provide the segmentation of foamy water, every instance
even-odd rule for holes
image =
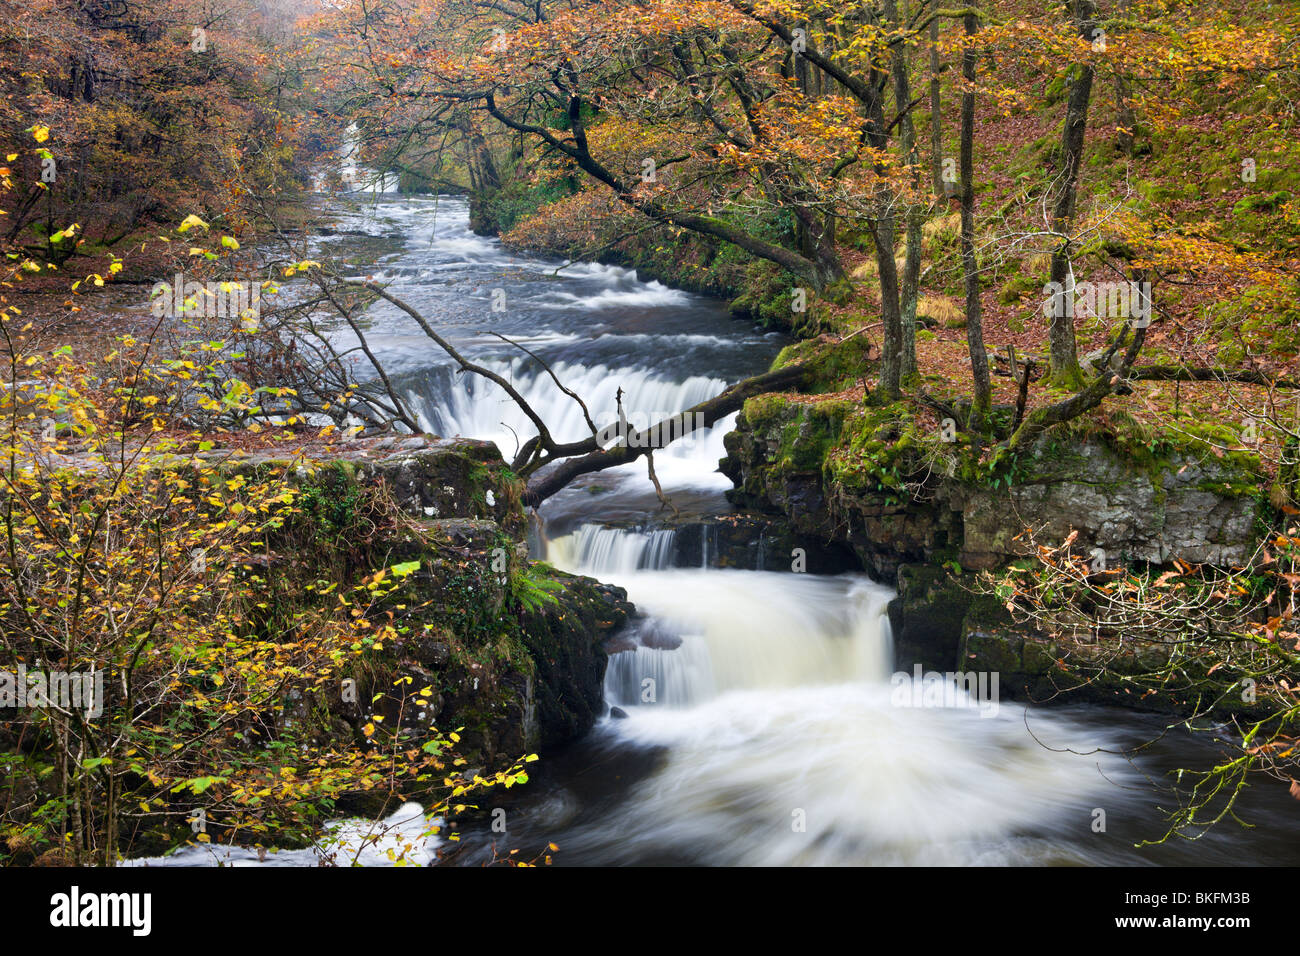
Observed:
[[[632,786],[615,812],[557,837],[578,862],[629,863],[653,859],[667,844],[692,861],[744,865],[969,864],[1083,860],[1054,830],[1086,834],[1096,800],[1133,774],[1122,758],[1055,751],[1034,740],[1021,707],[1004,706],[989,720],[975,706],[901,707],[891,685],[893,658],[886,607],[894,592],[859,575],[833,576],[713,569],[666,569],[670,532],[588,527],[549,543],[547,556],[560,566],[619,584],[648,618],[654,646],[670,635],[681,642],[677,647],[640,646],[610,656],[605,697],[629,716],[601,724],[602,746],[643,748],[662,754],[652,772]],[[1034,733],[1058,746],[1084,744],[1089,751],[1106,741],[1062,714],[1034,715]]]
[[[441,817],[427,817],[421,804],[408,802],[386,817],[380,819],[350,818],[328,824],[318,845],[298,850],[257,849],[253,847],[205,844],[186,846],[167,856],[134,858],[120,864],[131,866],[206,866],[239,867],[363,866],[428,865],[435,860],[438,847],[444,842],[434,831],[444,825]]]

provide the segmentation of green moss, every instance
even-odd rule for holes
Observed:
[[[877,406],[861,406],[845,424],[844,435],[846,439],[827,456],[825,470],[830,481],[841,490],[859,493],[884,494],[888,501],[902,494],[904,484],[914,469],[924,445],[939,438],[919,435],[913,410],[905,401]]]
[[[1275,212],[1290,198],[1288,193],[1283,190],[1265,195],[1248,197],[1237,202],[1233,207],[1234,217],[1251,212]]]
[[[1029,297],[1040,294],[1044,284],[1037,278],[1028,276],[1016,276],[1002,286],[998,294],[998,301],[1004,305],[1014,305]]]
[[[740,293],[732,299],[729,308],[733,313],[749,317],[765,328],[788,330],[800,334],[814,334],[819,327],[817,307],[813,291],[775,264],[764,261],[752,263],[745,268]],[[798,287],[805,288],[805,312],[796,312],[792,310],[794,290]]]
[[[1050,373],[1043,382],[1050,387],[1063,392],[1073,393],[1082,390],[1086,384],[1086,379],[1080,366],[1076,363],[1071,367],[1064,368],[1056,372]]]
[[[742,409],[746,419],[755,430],[763,430],[769,425],[783,417],[784,411],[790,404],[790,400],[785,396],[778,393],[769,393],[749,398]]]
[[[313,472],[301,484],[296,502],[303,520],[319,543],[331,546],[348,539],[356,533],[364,522],[367,509],[367,492],[356,482],[356,469],[354,463],[339,460]]]
[[[816,394],[843,391],[860,385],[864,378],[874,376],[878,362],[870,357],[870,340],[863,336],[856,336],[840,343],[809,340],[796,343],[783,349],[773,362],[772,369],[776,370],[793,364],[804,363],[812,370],[812,381],[807,390]],[[849,323],[855,323],[854,328],[870,324],[870,318],[864,315],[851,318]]]

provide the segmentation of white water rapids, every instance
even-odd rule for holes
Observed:
[[[1030,737],[1022,708],[1005,705],[989,720],[973,707],[923,708],[897,705],[891,686],[892,652],[886,608],[893,591],[855,575],[820,577],[800,574],[709,569],[665,569],[666,531],[642,533],[589,525],[551,544],[547,554],[557,565],[624,586],[637,607],[653,619],[652,644],[674,635],[682,644],[672,649],[643,646],[611,655],[606,684],[607,701],[626,710],[629,717],[602,723],[607,746],[650,747],[661,755],[653,770],[631,788],[613,815],[566,832],[559,843],[575,854],[618,864],[656,857],[667,840],[692,861],[734,864],[970,864],[1084,860],[1045,835],[1063,829],[1087,834],[1096,797],[1132,771],[1118,758],[1103,759],[1110,783],[1099,772],[1098,757],[1053,751]],[[1061,715],[1035,716],[1033,728],[1053,746],[1105,744]]]
[[[914,707],[890,685],[894,666],[886,607],[893,591],[860,575],[827,576],[673,566],[678,551],[641,464],[584,477],[542,508],[541,555],[561,568],[624,587],[643,616],[609,658],[605,699],[626,717],[605,716],[585,739],[536,763],[531,784],[506,794],[507,833],[466,827],[462,861],[486,862],[491,842],[530,859],[554,840],[557,864],[1013,864],[1281,862],[1292,859],[1280,844],[1227,826],[1195,844],[1136,851],[1133,844],[1164,831],[1154,788],[1169,768],[1205,761],[1183,735],[1145,753],[1135,767],[1117,753],[1159,735],[1163,722],[1111,707],[1025,708],[1004,699],[992,715],[959,695],[948,706]],[[533,362],[486,332],[499,331],[543,356],[567,386],[582,395],[599,427],[614,418],[618,392],[634,425],[676,413],[767,367],[783,341],[729,318],[721,304],[640,280],[633,271],[613,266],[557,263],[508,253],[496,240],[472,234],[464,201],[375,195],[367,207],[339,217],[370,261],[367,272],[410,302],[461,349],[505,372],[563,441],[588,434],[580,408]],[[380,303],[367,312],[367,337],[425,428],[442,435],[492,439],[508,458],[531,433],[527,420],[498,388],[456,373],[403,313]],[[693,516],[723,513],[729,481],[716,471],[729,421],[655,455],[657,473],[674,503]],[[265,861],[303,866],[318,862],[313,851],[292,851]],[[202,864],[212,852],[187,850],[161,863]],[[366,828],[355,820],[336,832],[343,843]],[[351,241],[342,232],[319,241],[322,252]],[[1284,791],[1272,814],[1290,812]],[[384,854],[367,854],[361,862],[383,864]]]

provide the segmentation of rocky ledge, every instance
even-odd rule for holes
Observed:
[[[325,525],[337,556],[336,572],[355,583],[374,569],[400,562],[420,562],[390,601],[401,608],[403,638],[357,670],[357,701],[382,696],[368,708],[412,729],[461,729],[463,755],[490,766],[514,760],[528,751],[558,746],[586,732],[603,712],[604,643],[636,612],[623,590],[529,561],[526,538],[529,522],[520,498],[521,485],[491,442],[406,436],[348,441],[287,458],[280,453],[215,449],[201,454],[224,475],[284,474],[299,488],[306,529]],[[348,509],[372,492],[406,518],[358,551],[351,549]],[[322,728],[323,734],[359,734],[363,716],[357,704],[334,699]],[[432,686],[434,695],[413,705],[394,687],[418,689]],[[300,541],[304,528],[291,529]],[[413,681],[394,685],[404,675]]]
[[[998,568],[1034,554],[1037,543],[1055,545],[1075,533],[1075,552],[1102,558],[1110,566],[1164,566],[1177,559],[1193,565],[1243,566],[1250,562],[1270,509],[1268,495],[1248,456],[1166,448],[1164,458],[1118,451],[1105,435],[1046,435],[997,484],[933,467],[941,459],[920,444],[905,423],[882,422],[872,440],[854,442],[843,424],[852,411],[839,401],[786,401],[770,395],[747,404],[727,442],[721,470],[736,483],[730,500],[753,515],[742,524],[769,521],[768,539],[811,541],[837,555],[852,553],[859,567],[899,591],[889,610],[899,667],[944,671],[983,670],[1000,672],[1004,694],[1040,702],[1094,700],[1160,710],[1186,711],[1196,702],[1142,690],[1140,678],[1163,665],[1168,650],[1127,637],[1116,646],[1050,638],[1013,621],[998,602],[980,592],[976,572]]]
[[[1035,552],[1028,528],[1038,540],[1058,543],[1073,531],[1082,550],[1101,549],[1112,561],[1165,564],[1176,558],[1194,564],[1243,564],[1255,550],[1259,479],[1241,458],[1175,450],[1163,459],[1138,462],[1112,449],[1102,437],[1045,436],[1023,454],[1017,471],[998,488],[932,472],[917,457],[918,479],[899,488],[842,481],[824,467],[826,450],[838,439],[837,403],[788,403],[748,404],[726,441],[728,454],[719,467],[737,486],[729,497],[742,508],[784,515],[794,533],[851,548],[863,567],[882,580],[892,580],[902,565],[955,560],[970,570],[990,569]],[[909,462],[895,454],[888,464],[905,479]]]

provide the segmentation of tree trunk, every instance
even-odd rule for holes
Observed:
[[[938,50],[939,22],[937,16],[929,25],[930,47],[929,51],[930,83],[929,91],[933,188],[936,197],[944,199],[945,191],[942,176],[943,144],[941,108],[940,66]],[[932,12],[937,13],[940,7],[939,0],[933,0]]]
[[[1099,375],[1083,388],[1066,399],[1051,406],[1038,409],[1027,417],[1003,445],[1013,451],[1024,448],[1054,425],[1069,421],[1100,404],[1114,389],[1116,384],[1128,376],[1144,342],[1146,331],[1145,327],[1136,329],[1118,369],[1113,372]],[[1102,364],[1109,368],[1111,358],[1121,343],[1116,343]]]
[[[874,225],[873,234],[875,240],[880,289],[883,330],[883,348],[879,386],[882,394],[889,400],[899,398],[902,367],[903,339],[899,279],[893,251],[895,224],[892,216],[885,216]]]
[[[908,206],[905,215],[906,241],[906,258],[900,293],[900,379],[905,382],[916,374],[916,307],[921,259],[921,211],[913,200]],[[919,168],[915,126],[908,107],[911,102],[909,64],[905,45],[900,43],[893,48],[892,71],[896,109],[900,116],[900,144],[905,163],[913,170],[913,183],[920,192],[916,172]],[[892,27],[901,31],[907,19],[905,2],[901,14],[897,0],[884,0],[884,11]]]
[[[1069,231],[1076,211],[1078,178],[1081,165],[1094,72],[1090,63],[1076,64],[1076,73],[1071,83],[1063,132],[1061,183],[1052,214],[1052,230],[1063,236],[1053,253],[1051,265],[1051,281],[1064,290],[1071,275]],[[1064,307],[1066,303],[1058,299],[1053,308],[1049,323],[1050,371],[1053,382],[1070,387],[1079,387],[1083,381],[1078,362],[1072,310]],[[1079,36],[1090,40],[1095,26],[1094,18],[1095,7],[1091,0],[1075,0],[1074,13]]]
[[[917,375],[916,340],[916,322],[922,252],[922,228],[923,210],[916,206],[908,211],[906,233],[906,257],[902,283],[900,308],[901,312],[902,346],[901,376],[904,382]]]
[[[1135,155],[1137,118],[1128,98],[1127,89],[1123,76],[1116,73],[1114,80],[1117,108],[1117,133],[1116,146],[1123,153],[1131,157]]]
[[[963,54],[963,75],[967,88],[962,94],[961,107],[960,155],[961,167],[961,251],[965,281],[967,336],[974,388],[970,427],[975,432],[982,431],[991,407],[991,383],[986,349],[983,342],[979,276],[974,246],[973,142],[974,130],[974,89],[976,55],[973,47],[968,46]],[[968,13],[964,18],[966,37],[973,37],[978,29],[977,16]]]
[[[500,187],[500,177],[491,153],[491,149],[481,131],[474,129],[471,133],[471,144],[474,156],[474,163],[478,171],[478,178],[482,189],[494,190]]]
[[[1114,77],[1114,88],[1116,97],[1117,119],[1117,133],[1116,146],[1123,154],[1133,157],[1136,144],[1137,118],[1129,100],[1127,85],[1124,77],[1117,67]],[[1128,16],[1129,0],[1121,0],[1116,12],[1121,19]]]

